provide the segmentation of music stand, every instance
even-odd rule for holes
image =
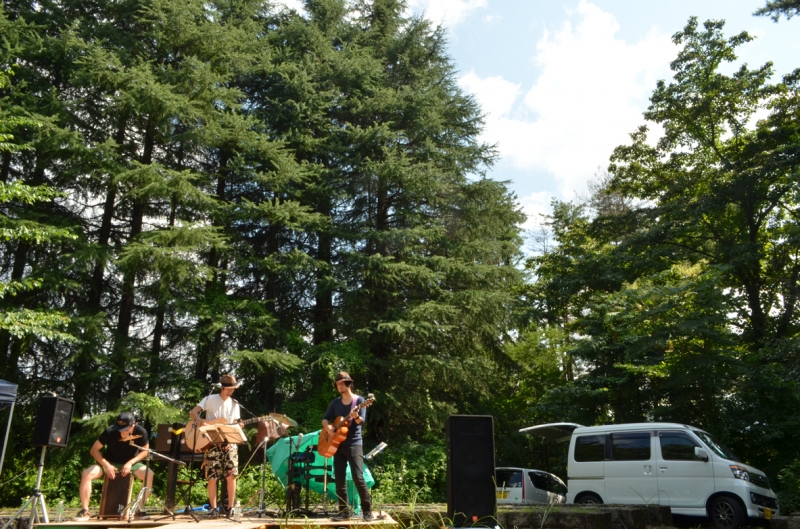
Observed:
[[[241,427],[237,424],[232,425],[224,424],[211,424],[198,427],[202,434],[213,444],[243,444],[247,443],[247,439]]]
[[[272,417],[268,417],[265,421],[260,421],[258,424],[259,431],[258,435],[263,435],[263,437],[253,452],[253,455],[260,450],[262,455],[261,468],[261,486],[259,490],[259,501],[257,514],[259,518],[267,515],[265,496],[266,496],[266,482],[267,444],[270,438],[278,439],[285,430],[281,423]],[[269,514],[277,515],[277,511],[274,511]],[[265,427],[262,433],[262,423]],[[272,501],[276,503],[272,497]]]

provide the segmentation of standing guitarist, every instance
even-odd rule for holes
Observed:
[[[332,401],[322,419],[322,426],[332,435],[336,434],[332,423],[339,417],[344,417],[349,420],[345,423],[348,427],[347,437],[340,443],[337,450],[333,456],[336,491],[338,499],[339,513],[331,518],[336,521],[346,520],[350,518],[346,481],[346,474],[347,464],[350,464],[352,478],[360,496],[362,513],[364,521],[370,521],[374,519],[371,508],[371,496],[363,475],[363,450],[362,425],[366,418],[366,407],[362,408],[359,412],[353,411],[356,406],[364,402],[364,398],[356,395],[352,391],[353,381],[347,372],[342,371],[335,376],[334,385],[340,396]]]
[[[204,454],[203,466],[205,470],[205,476],[208,482],[207,486],[209,502],[209,510],[208,517],[217,517],[221,514],[217,509],[217,484],[221,475],[226,478],[228,501],[228,513],[233,512],[234,501],[236,492],[236,479],[238,472],[238,454],[237,445],[225,443],[220,445],[212,445]],[[234,390],[240,386],[233,375],[226,374],[221,376],[219,394],[210,395],[206,397],[194,408],[190,412],[190,416],[201,426],[208,421],[221,418],[232,424],[240,421],[240,406],[232,397]],[[198,418],[202,411],[206,412],[205,420]]]

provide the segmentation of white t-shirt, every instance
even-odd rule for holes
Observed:
[[[238,421],[240,418],[240,407],[231,396],[224,401],[217,393],[203,399],[198,405],[206,411],[206,420],[211,420],[219,418],[224,418],[231,423]]]

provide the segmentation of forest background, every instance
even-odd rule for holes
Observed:
[[[521,252],[523,214],[506,184],[488,178],[497,150],[480,142],[482,111],[456,84],[444,31],[421,18],[407,18],[402,0],[305,0],[307,16],[274,8],[265,0],[150,0],[29,2],[4,0],[0,19],[0,377],[20,385],[0,488],[0,506],[18,506],[31,493],[39,449],[30,445],[37,399],[51,393],[76,401],[69,447],[48,452],[42,492],[75,505],[80,472],[89,462],[88,447],[119,410],[134,409],[146,426],[182,420],[224,372],[233,372],[242,383],[235,396],[254,416],[279,411],[300,422],[299,431],[314,432],[333,393],[332,374],[346,369],[356,381],[356,391],[377,396],[368,414],[366,449],[384,440],[390,446],[374,464],[379,501],[444,501],[445,492],[444,420],[452,413],[493,415],[497,464],[540,468],[566,477],[565,447],[520,435],[519,428],[546,422],[676,421],[705,428],[770,477],[785,510],[800,509],[800,349],[798,305],[800,286],[800,69],[776,79],[770,63],[719,73],[750,35],[725,35],[723,22],[691,20],[673,39],[680,47],[671,79],[657,83],[642,121],[664,132],[652,140],[645,124],[615,151],[584,201],[556,202],[535,256]],[[797,0],[773,0],[759,14],[788,19],[800,12]]]

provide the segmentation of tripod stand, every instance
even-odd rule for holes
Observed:
[[[189,515],[197,523],[201,522],[195,513],[190,501],[191,492],[195,484],[199,478],[199,473],[193,474],[195,458],[197,454],[193,451],[188,465],[189,481],[188,485],[181,491],[181,499],[185,502],[184,513]],[[200,418],[199,413],[194,420],[188,423],[193,425],[193,446],[197,445],[199,433],[198,429],[198,425]],[[173,454],[180,454],[180,448],[177,444],[173,446]],[[173,436],[173,441],[176,439]]]
[[[139,447],[134,445],[137,450],[142,451],[147,450],[147,455],[145,465],[145,474],[142,487],[137,495],[129,504],[125,506],[120,516],[121,520],[127,512],[128,523],[132,522],[137,508],[144,511],[143,505],[146,501],[145,497],[149,491],[152,496],[152,489],[147,486],[152,458],[154,452],[152,449]],[[171,516],[175,519],[175,514],[170,510],[157,498],[155,498],[156,502]],[[179,465],[184,465],[184,463],[160,454],[156,454],[162,458],[168,460]]]
[[[262,454],[262,461],[260,467],[260,472],[261,486],[258,492],[259,496],[258,504],[258,508],[255,514],[259,517],[276,516],[278,512],[277,510],[267,510],[266,507],[267,504],[265,496],[267,495],[266,486],[266,465],[267,459],[266,446],[269,438],[265,437],[256,447],[252,454],[255,455],[260,449]],[[270,495],[271,502],[277,504],[274,498]]]
[[[31,512],[29,520],[29,527],[32,527],[34,523],[39,523],[38,506],[41,505],[42,515],[42,522],[49,523],[46,507],[45,499],[40,490],[41,481],[43,472],[44,462],[46,451],[46,446],[43,446],[39,463],[36,482],[31,496],[23,505],[2,527],[2,529],[7,529],[30,504]]]

